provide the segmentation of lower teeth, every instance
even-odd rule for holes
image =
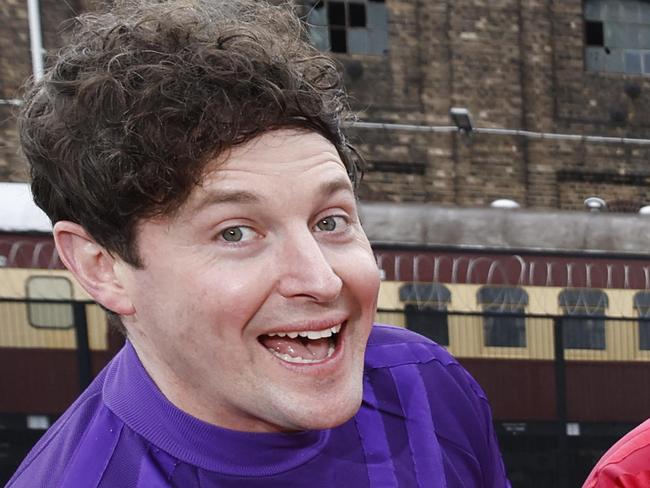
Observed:
[[[327,354],[325,358],[319,359],[310,359],[299,357],[290,356],[289,354],[280,353],[270,348],[266,349],[277,357],[287,362],[294,363],[316,363],[321,362],[331,357],[335,350],[335,346],[332,344],[330,344]]]

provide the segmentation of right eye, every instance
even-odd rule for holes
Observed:
[[[224,230],[220,233],[220,237],[225,241],[234,243],[249,240],[255,237],[255,231],[249,227],[243,226],[234,226],[228,228]]]

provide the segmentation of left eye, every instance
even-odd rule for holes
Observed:
[[[321,231],[330,232],[335,231],[339,226],[344,226],[348,223],[345,218],[341,216],[328,216],[321,219],[316,223],[315,228],[316,231]]]

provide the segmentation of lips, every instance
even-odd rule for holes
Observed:
[[[284,362],[295,364],[311,364],[324,362],[335,354],[343,322],[324,329],[316,330],[292,330],[271,332],[258,338],[259,342],[272,354]]]

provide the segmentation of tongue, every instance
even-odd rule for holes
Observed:
[[[321,360],[326,358],[331,342],[330,338],[323,338],[314,340],[310,340],[305,338],[300,338],[292,339],[287,337],[267,336],[263,336],[259,339],[264,346],[281,354],[287,354],[293,357],[299,357],[305,359]]]

